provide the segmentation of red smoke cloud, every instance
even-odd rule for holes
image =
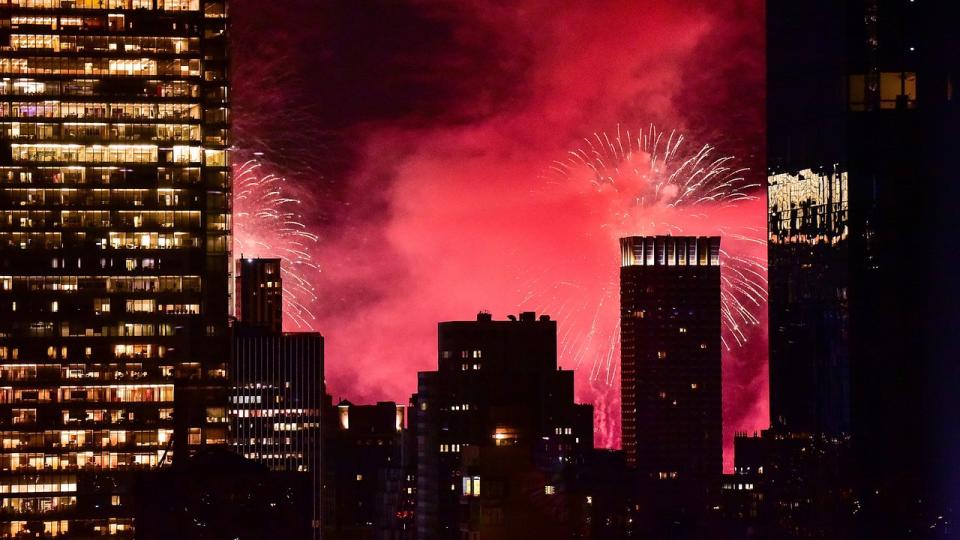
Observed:
[[[595,131],[646,127],[649,123],[686,132],[695,143],[711,143],[724,153],[736,155],[762,179],[762,2],[642,2],[562,3],[548,0],[516,2],[473,2],[468,6],[433,0],[410,2],[395,27],[365,28],[365,18],[336,1],[328,11],[301,3],[297,21],[316,21],[311,33],[266,7],[239,6],[236,31],[253,37],[270,25],[289,25],[283,35],[284,67],[241,51],[237,60],[237,123],[241,146],[261,145],[281,170],[287,158],[297,164],[284,171],[298,184],[311,211],[306,217],[321,236],[315,255],[323,270],[317,276],[316,328],[327,337],[327,378],[332,394],[355,400],[405,400],[416,388],[416,372],[436,367],[436,322],[470,318],[482,308],[500,318],[523,309],[546,309],[559,323],[562,367],[577,369],[578,398],[597,404],[598,442],[619,444],[617,381],[591,375],[600,345],[584,353],[584,335],[594,344],[616,338],[609,326],[618,310],[614,278],[619,258],[616,236],[626,232],[609,227],[605,200],[550,177],[548,166]],[[767,424],[765,322],[749,331],[750,343],[725,355],[725,426],[728,440],[734,431],[759,429]],[[709,212],[711,223],[682,223],[687,234],[714,233],[719,219],[729,226],[765,228],[764,201],[756,201],[727,216]],[[335,143],[297,140],[295,126],[302,119],[328,126]],[[371,39],[352,42],[333,27],[345,25]],[[291,50],[316,39],[315,61]],[[280,74],[273,78],[249,80],[258,69]],[[293,119],[282,113],[284,103],[297,103]],[[766,248],[754,245],[749,254],[763,256]],[[326,169],[322,183],[313,171]],[[303,90],[317,86],[317,97]]]

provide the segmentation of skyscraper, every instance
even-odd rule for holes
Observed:
[[[226,405],[231,178],[227,153],[229,110],[226,1],[189,0],[10,0],[0,3],[0,382],[0,426],[3,442],[0,452],[0,535],[132,535],[134,526],[128,502],[129,477],[136,471],[180,460],[201,446],[227,442]]]
[[[956,411],[960,375],[955,364],[960,348],[952,331],[960,317],[955,269],[960,262],[954,243],[954,203],[959,191],[954,172],[960,143],[958,79],[960,38],[955,28],[960,3],[889,0],[768,2],[768,151],[771,216],[770,278],[772,411],[775,428],[831,431],[849,425],[858,487],[857,535],[872,538],[900,538],[920,529],[937,535],[947,527],[942,518],[960,503],[959,428]],[[787,183],[802,187],[791,200],[780,195]]]
[[[718,490],[722,465],[721,341],[721,303],[720,237],[651,237],[621,238],[621,333],[622,442],[628,465],[636,467],[643,483],[653,482],[664,488],[678,484],[703,493]]]

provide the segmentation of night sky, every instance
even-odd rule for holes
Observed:
[[[326,335],[326,376],[332,396],[358,402],[407,399],[416,386],[416,371],[436,368],[436,322],[471,319],[483,308],[501,319],[523,310],[545,311],[559,320],[561,366],[576,369],[578,398],[597,405],[598,444],[619,445],[618,379],[590,374],[616,347],[618,235],[636,233],[611,225],[610,209],[621,201],[591,191],[589,184],[559,181],[549,167],[596,132],[638,131],[654,123],[661,129],[682,131],[692,146],[710,143],[751,169],[751,180],[764,183],[764,111],[763,4],[761,0],[688,2],[673,0],[583,2],[396,0],[239,0],[233,3],[235,141],[240,162],[262,151],[265,170],[288,178],[287,190],[301,199],[302,222],[320,238],[310,249],[321,270],[309,273],[317,292],[312,327]],[[752,431],[767,426],[765,306],[756,307],[764,321],[745,330],[750,342],[724,355],[724,403],[728,458],[733,431]],[[707,209],[698,223],[677,222],[684,234],[715,234],[718,228],[753,231],[761,239],[765,225],[763,192],[757,200],[732,209]],[[765,246],[750,242],[743,254],[765,258]]]

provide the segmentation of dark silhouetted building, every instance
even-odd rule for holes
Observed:
[[[579,464],[593,447],[592,406],[574,404],[573,372],[557,369],[556,322],[529,312],[505,321],[494,321],[490,315],[482,312],[475,321],[445,322],[439,325],[438,371],[419,373],[419,386],[415,402],[418,437],[417,500],[416,516],[417,536],[422,539],[487,538],[520,538],[535,530],[547,537],[567,536],[581,526],[570,512],[569,469]]]
[[[273,471],[264,465],[221,449],[199,452],[185,464],[144,473],[138,479],[135,501],[138,540],[206,540],[213,539],[256,540],[271,540],[275,539],[306,540],[313,538],[310,521],[310,479],[306,473]]]
[[[235,329],[234,343],[233,388],[230,398],[230,415],[234,421],[233,448],[239,455],[267,465],[271,470],[309,473],[312,483],[314,505],[313,524],[319,535],[320,517],[321,456],[322,451],[321,424],[324,401],[323,366],[323,336],[313,333],[260,334],[256,331],[248,333],[242,328]]]
[[[774,427],[783,431],[850,431],[855,458],[850,461],[857,485],[856,538],[903,538],[922,530],[932,538],[956,534],[953,513],[960,497],[960,421],[957,416],[960,373],[956,368],[960,345],[952,331],[960,320],[960,285],[954,277],[960,254],[954,247],[955,204],[960,188],[955,178],[956,156],[960,154],[960,129],[958,84],[960,36],[955,28],[959,3],[888,0],[768,2],[768,157],[771,194],[770,299],[771,323],[771,392]]]
[[[280,259],[248,258],[240,258],[237,262],[237,285],[236,289],[238,318],[247,328],[258,328],[274,333],[282,333],[282,321],[283,295]]]
[[[331,464],[332,488],[329,495],[334,501],[334,511],[324,525],[324,534],[332,538],[351,539],[403,540],[414,538],[413,515],[415,504],[415,485],[409,452],[415,450],[415,444],[408,444],[406,428],[406,407],[392,402],[380,402],[374,405],[356,405],[342,400],[337,406],[337,422],[327,434],[333,440],[326,461]]]
[[[321,531],[321,459],[323,451],[321,428],[326,400],[324,378],[324,340],[319,333],[280,333],[281,268],[279,259],[244,259],[238,265],[240,274],[237,283],[238,299],[253,299],[245,305],[251,309],[240,309],[240,318],[233,327],[233,358],[231,372],[230,416],[233,421],[232,448],[239,455],[266,465],[271,471],[302,472],[310,477],[312,501],[311,526],[317,539]],[[250,306],[255,303],[259,306],[255,310]]]
[[[849,538],[857,506],[850,473],[852,455],[849,436],[835,437],[765,430],[759,435],[737,434],[734,439],[735,461],[733,474],[724,475],[722,509],[727,524],[726,539],[768,538],[784,539]]]
[[[622,264],[620,272],[621,300],[621,336],[622,440],[628,466],[636,468],[641,491],[654,495],[647,507],[653,509],[650,523],[698,523],[693,517],[703,512],[713,496],[718,495],[722,466],[721,306],[720,237],[657,237],[621,238]]]
[[[0,426],[4,440],[0,454],[0,536],[131,537],[134,533],[133,511],[126,505],[134,472],[185,459],[202,447],[227,442],[226,404],[232,182],[230,165],[227,1],[198,0],[12,0],[0,2],[0,384]]]

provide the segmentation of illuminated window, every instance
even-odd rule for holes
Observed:
[[[544,488],[544,494],[547,495],[554,495],[556,492],[555,486],[551,485],[545,485]]]
[[[464,496],[473,497],[480,497],[480,476],[466,476],[462,478],[462,491]]]
[[[657,358],[662,360],[667,358],[667,352],[665,351],[658,351],[657,354]]]
[[[878,74],[854,74],[849,76],[848,85],[849,107],[851,111],[868,111],[880,109],[888,110],[897,109],[912,109],[916,107],[917,97],[917,77],[915,72],[882,72]]]

